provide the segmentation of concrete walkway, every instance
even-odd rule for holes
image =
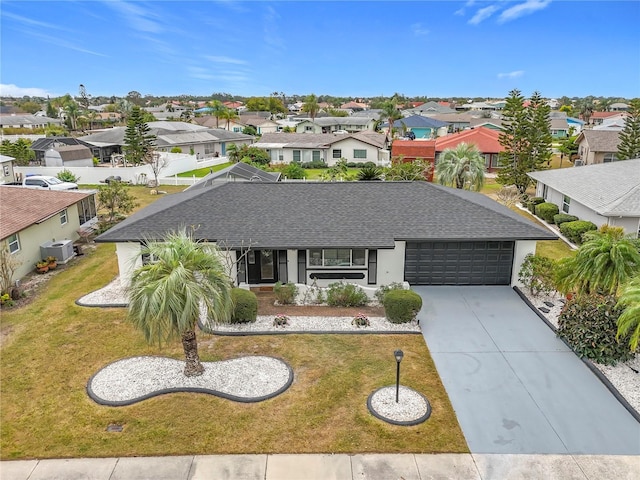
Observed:
[[[418,454],[377,454],[355,455],[338,454],[334,455],[236,455],[114,458],[92,459],[0,461],[0,479],[5,480],[237,480],[415,480],[438,479],[489,480],[552,479],[565,480],[636,480],[640,475],[640,457],[630,456],[515,455],[453,454],[422,455]]]
[[[413,287],[423,298],[423,308],[419,316],[425,339],[453,406],[470,449],[474,453],[523,454],[577,454],[640,455],[640,425],[588,368],[509,287]]]

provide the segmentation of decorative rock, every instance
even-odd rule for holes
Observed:
[[[398,399],[400,401],[396,402],[396,386],[383,387],[373,392],[367,399],[367,406],[369,410],[375,417],[392,424],[405,426],[416,425],[427,420],[431,413],[431,406],[427,399],[420,393],[408,387],[400,386]]]
[[[549,307],[553,307],[554,305],[555,304],[549,301],[544,301],[543,303]]]
[[[544,313],[549,313],[550,311],[551,310],[545,307],[539,307],[538,309]]]

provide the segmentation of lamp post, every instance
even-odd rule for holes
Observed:
[[[394,356],[396,360],[397,364],[396,386],[396,403],[400,402],[399,401],[399,384],[400,368],[400,364],[403,358],[403,351],[399,349],[398,349],[394,351]]]

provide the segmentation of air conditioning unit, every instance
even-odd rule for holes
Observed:
[[[576,167],[583,166],[583,160],[579,159],[575,159],[577,160],[574,160],[574,166]]]
[[[62,240],[60,241],[50,241],[46,242],[40,246],[41,254],[42,258],[47,258],[48,256],[52,256],[56,257],[59,263],[65,263],[74,256],[73,241],[71,240]]]

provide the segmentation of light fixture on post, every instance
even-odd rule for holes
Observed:
[[[396,403],[400,402],[399,401],[399,384],[400,368],[400,364],[402,360],[404,355],[402,350],[398,349],[394,351],[394,356],[396,360],[397,364],[396,386]]]

